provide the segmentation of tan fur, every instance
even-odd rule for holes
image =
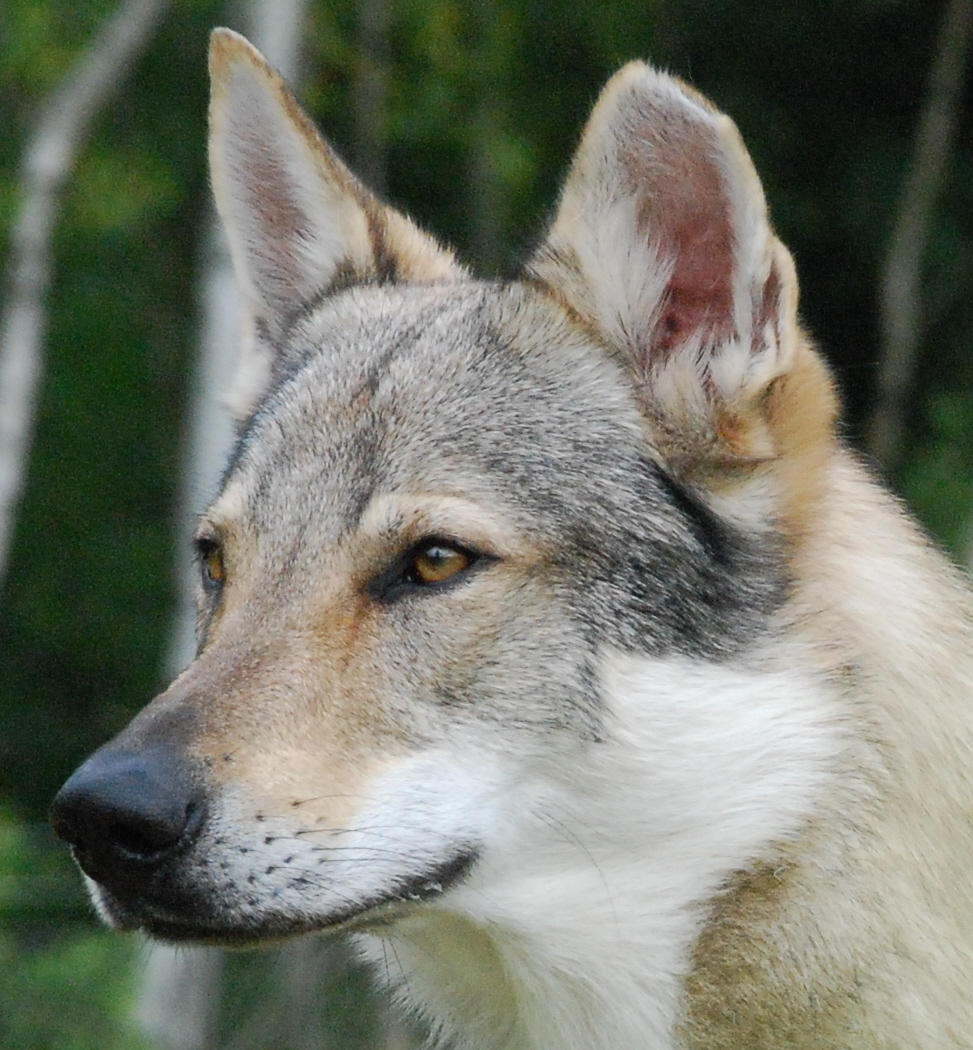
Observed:
[[[776,866],[742,874],[713,908],[711,921],[697,946],[684,1034],[693,1050],[860,1048],[973,1047],[973,1012],[969,984],[973,963],[968,952],[973,906],[968,849],[957,847],[970,822],[970,599],[966,587],[848,455],[835,449],[820,467],[815,513],[804,522],[794,564],[800,565],[795,628],[809,640],[824,669],[847,693],[848,770],[844,789],[798,841],[785,847]],[[923,907],[899,911],[894,901],[922,901]],[[900,606],[892,596],[910,596]]]

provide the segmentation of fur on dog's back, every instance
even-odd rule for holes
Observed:
[[[241,434],[220,493],[199,524],[201,651],[196,663],[67,784],[54,809],[110,922],[172,939],[241,943],[330,928],[351,929],[393,994],[424,1015],[443,1045],[474,1050],[909,1050],[973,1046],[971,606],[966,586],[836,437],[833,383],[796,317],[797,287],[790,257],[769,226],[761,187],[734,125],[686,85],[637,63],[607,86],[585,131],[549,234],[516,281],[476,282],[434,242],[361,186],[313,129],[277,76],[242,39],[222,31],[214,37],[211,153],[215,191],[252,321],[247,364],[234,396]]]

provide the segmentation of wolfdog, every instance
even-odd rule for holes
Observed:
[[[234,392],[240,434],[219,493],[198,526],[200,654],[175,683],[72,775],[53,805],[55,828],[72,846],[105,920],[170,941],[244,945],[315,931],[350,931],[392,994],[426,1018],[435,1044],[470,1050],[908,1050],[973,1046],[973,736],[970,596],[964,583],[836,435],[833,382],[799,323],[792,258],[771,230],[761,186],[734,124],[683,82],[635,62],[612,78],[594,108],[545,239],[514,280],[474,281],[448,252],[364,188],[324,142],[277,75],[241,36],[218,29],[212,42],[212,181],[249,313],[245,368]]]

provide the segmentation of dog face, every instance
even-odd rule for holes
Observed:
[[[327,928],[391,923],[417,908],[436,907],[513,856],[541,865],[551,798],[596,790],[585,776],[624,734],[605,661],[631,658],[656,669],[659,727],[678,722],[671,668],[722,668],[753,650],[782,606],[821,436],[829,432],[833,408],[828,380],[799,340],[790,260],[767,226],[762,194],[733,126],[685,87],[642,67],[628,67],[609,85],[588,127],[548,238],[520,279],[503,285],[470,281],[448,254],[364,190],[318,137],[279,80],[241,39],[224,32],[215,37],[212,159],[217,197],[251,315],[250,365],[236,392],[241,431],[220,494],[198,525],[201,651],[190,669],[70,779],[55,803],[55,825],[73,847],[108,921],[168,938],[238,943]],[[801,807],[784,792],[775,803],[788,819]],[[660,828],[672,791],[658,789]]]

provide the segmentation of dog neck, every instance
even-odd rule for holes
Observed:
[[[794,837],[827,776],[828,755],[834,752],[833,730],[821,718],[821,695],[774,660],[759,666],[708,665],[679,658],[651,660],[614,654],[606,658],[603,675],[609,733],[604,740],[579,752],[575,761],[559,761],[498,795],[504,848],[486,852],[469,878],[436,904],[399,917],[367,944],[366,953],[400,998],[424,1016],[445,1045],[472,1050],[667,1050],[679,1044],[675,1032],[685,1007],[684,984],[712,905],[739,870],[775,853],[777,844]],[[772,743],[758,753],[746,743],[753,732],[763,733]],[[677,702],[684,717],[677,722],[665,715]]]
[[[414,916],[397,923],[387,936],[362,938],[366,953],[401,1005],[420,1016],[431,1029],[434,1044],[467,1050],[672,1050],[680,996],[681,950],[664,950],[656,943],[651,957],[640,951],[640,964],[630,969],[625,962],[633,957],[630,931],[622,920],[582,931],[567,915],[560,930],[547,929],[543,938],[487,928],[456,913],[441,911]]]

